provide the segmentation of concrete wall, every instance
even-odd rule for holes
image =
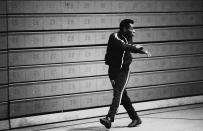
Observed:
[[[66,113],[77,111],[79,114],[90,108],[99,110],[111,104],[112,90],[107,74],[107,67],[104,63],[104,57],[109,34],[118,30],[119,23],[122,19],[129,18],[135,20],[136,34],[133,41],[142,45],[151,52],[152,57],[147,59],[144,55],[136,54],[133,55],[134,59],[132,65],[131,77],[127,87],[132,101],[137,103],[152,102],[180,98],[201,96],[203,93],[203,4],[203,0],[132,0],[1,0],[0,3],[0,129],[4,129],[48,123],[45,121],[36,122],[36,117],[38,119],[52,115],[52,117],[63,114],[68,116],[61,121],[68,120],[72,120],[89,117],[75,116]],[[193,105],[196,101],[184,103]],[[100,113],[96,113],[93,116],[105,115]],[[202,97],[198,102],[203,102]],[[33,119],[27,122],[27,118]],[[154,107],[150,108],[161,108],[158,106]]]

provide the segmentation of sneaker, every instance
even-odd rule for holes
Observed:
[[[109,117],[105,118],[100,119],[100,123],[106,127],[108,129],[112,128],[111,127],[111,121]]]
[[[135,120],[131,120],[133,121],[127,126],[130,127],[135,127],[141,124],[142,122],[140,118],[138,116]]]

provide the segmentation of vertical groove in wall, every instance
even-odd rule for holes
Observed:
[[[7,77],[8,81],[8,82],[7,86],[8,84],[7,90],[8,94],[7,92],[8,96],[8,119],[9,123],[8,121],[9,127],[9,129],[11,129],[10,114],[10,100],[9,96],[10,98],[9,93],[9,53],[8,38],[8,0],[6,0],[6,27],[7,25],[6,29],[7,43],[7,75],[8,79]]]
[[[57,111],[68,112],[72,110],[84,110],[84,108],[93,108],[97,106],[104,106],[108,105],[112,95],[106,92],[113,90],[107,78],[107,69],[104,65],[104,53],[109,34],[118,28],[120,20],[128,17],[138,21],[134,24],[137,24],[135,42],[145,43],[144,47],[151,49],[155,55],[151,58],[146,58],[142,55],[135,54],[133,63],[134,71],[128,85],[131,91],[133,102],[145,100],[165,99],[164,95],[175,97],[189,96],[187,91],[181,89],[194,89],[192,95],[198,95],[203,92],[200,87],[202,83],[203,78],[201,73],[203,65],[201,60],[203,52],[202,39],[202,32],[203,28],[201,16],[202,9],[198,8],[197,10],[186,4],[187,8],[180,4],[182,0],[172,4],[176,0],[159,1],[155,0],[151,1],[132,0],[128,1],[122,0],[116,1],[100,0],[69,0],[65,1],[49,0],[5,0],[6,4],[5,12],[6,20],[6,28],[5,32],[7,41],[7,49],[2,51],[7,51],[7,67],[3,67],[7,72],[7,95],[9,128],[12,128],[11,119],[18,117],[24,117],[25,115],[36,116],[41,113],[46,114],[52,114]],[[126,7],[132,1],[139,5],[129,13],[130,10],[121,8],[122,3]],[[192,80],[194,83],[189,87],[181,86],[182,88],[176,87],[180,82],[187,84],[191,79],[190,74],[196,74]],[[191,1],[195,8],[200,6]],[[152,2],[158,2],[158,6]],[[74,4],[74,10],[70,9]],[[170,90],[176,90],[177,94]],[[142,88],[146,86],[149,90]],[[193,62],[194,59],[200,62]],[[192,52],[189,47],[193,47]],[[168,88],[163,88],[162,84]],[[169,84],[175,85],[167,87]],[[155,84],[159,87],[154,88]],[[41,7],[47,7],[45,10]],[[33,109],[25,109],[29,107]],[[98,98],[97,93],[100,94]],[[37,9],[38,7],[42,12]]]

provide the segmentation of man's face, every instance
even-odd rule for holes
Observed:
[[[127,37],[133,37],[135,32],[133,27],[135,26],[133,24],[129,24],[129,28],[125,28],[124,31],[124,32]]]

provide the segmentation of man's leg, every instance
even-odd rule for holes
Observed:
[[[100,119],[100,123],[104,125],[107,129],[111,128],[111,122],[113,122],[119,106],[121,102],[122,95],[126,85],[127,85],[127,83],[129,76],[129,68],[123,69],[109,68],[109,77],[111,81],[113,88],[113,98],[112,103],[110,107],[109,111],[105,118]]]
[[[137,114],[137,113],[132,105],[130,98],[128,96],[126,89],[125,89],[122,96],[121,104],[123,105],[129,116],[132,120],[136,119],[138,115]]]
[[[122,96],[125,88],[127,84],[129,77],[129,70],[127,69],[125,70],[121,70],[117,77],[115,78],[114,82],[115,84],[113,85],[112,83],[113,89],[113,98],[112,103],[110,107],[109,111],[107,115],[107,117],[111,117],[110,118],[113,123],[116,114],[118,110],[118,108],[121,103]]]
[[[123,93],[121,104],[123,105],[132,121],[128,126],[129,127],[135,127],[142,123],[142,122],[137,113],[132,105],[130,98],[128,97],[126,89],[125,89]]]

